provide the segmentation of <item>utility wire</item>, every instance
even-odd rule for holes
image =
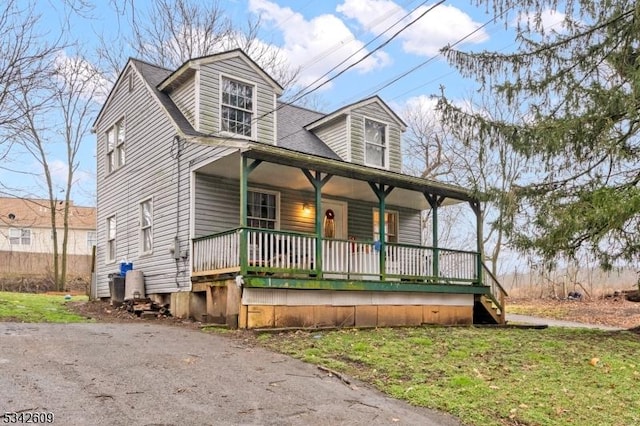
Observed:
[[[354,37],[350,37],[342,40],[330,47],[324,50],[324,51],[312,58],[300,67],[300,71],[306,69],[332,54],[336,53],[336,51],[346,46],[357,39]],[[370,30],[393,16],[394,15],[382,16],[367,23],[364,29],[355,33],[357,34],[361,34],[366,30]],[[409,14],[414,12],[419,7],[430,0],[426,0],[420,5],[416,7],[410,12],[385,30],[380,35],[385,33],[394,26],[398,24],[402,20],[406,18]],[[352,57],[357,53],[362,50],[362,48],[348,57],[345,61],[341,62],[341,64]],[[402,4],[406,6],[411,3],[415,2],[415,0],[409,0]],[[302,90],[305,90],[314,84],[320,79],[318,79]],[[365,47],[370,44],[373,40],[364,46]]]
[[[318,83],[334,71],[364,50],[370,45],[412,14],[421,6],[430,0],[425,0],[420,4],[397,20],[382,32],[365,44],[355,52],[350,55],[319,77],[305,87],[299,90],[288,103],[294,103],[309,94],[333,80],[351,68],[370,56],[385,45],[399,34],[399,32],[395,34],[386,42],[366,55],[358,61],[341,71],[333,77],[316,87],[313,86]],[[402,31],[415,22],[415,20],[400,30],[400,33]],[[427,10],[426,12],[416,19],[419,19],[430,10]]]
[[[369,96],[365,96],[359,97],[364,99],[388,87],[420,68],[431,62],[441,54],[439,53],[432,56],[426,60],[404,72],[381,86],[380,88],[376,88],[372,91],[368,93]],[[479,31],[483,29],[499,18],[503,16],[513,8],[513,6],[510,8],[506,8],[501,14],[486,21],[484,24],[463,36],[452,44],[448,45],[448,47],[453,47],[463,42],[474,35]],[[301,129],[279,138],[282,140],[304,131],[304,129]]]
[[[406,71],[395,77],[386,83],[379,87],[376,87],[373,91],[369,92],[369,96],[370,94],[379,92],[390,86],[410,74],[421,68],[439,57],[441,54],[440,52],[434,55],[433,55],[426,60],[420,63]],[[451,48],[456,46],[462,43],[474,35],[478,32],[486,27],[492,22],[496,19],[501,18],[505,14],[512,8],[507,8],[498,16],[487,21],[482,25],[446,47]]]
[[[337,78],[349,70],[362,62],[379,50],[386,46],[405,30],[414,24],[428,13],[430,12],[443,3],[446,0],[441,0],[430,7],[410,22],[405,25],[396,32],[388,39],[358,60],[342,70],[316,87],[307,90],[307,88],[303,89],[304,92],[297,95],[288,103],[293,103],[310,94]],[[352,58],[355,54],[353,54],[340,64],[339,65],[343,64],[347,60]],[[373,40],[375,40],[385,33],[382,33]],[[317,80],[312,84],[316,84]]]

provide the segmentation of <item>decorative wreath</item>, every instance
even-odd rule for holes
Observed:
[[[327,209],[327,211],[325,213],[325,217],[328,219],[334,219],[335,215],[334,211],[331,209]]]

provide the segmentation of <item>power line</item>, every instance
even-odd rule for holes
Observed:
[[[300,67],[300,71],[306,69],[351,43],[356,40],[355,36],[354,37],[346,38],[326,49],[324,51],[312,58]],[[371,21],[365,25],[365,29],[371,29],[393,16],[394,15],[385,15]],[[363,47],[353,54],[349,56],[346,60],[342,61],[338,66],[342,64],[352,57],[357,53],[367,46],[381,35],[385,33],[390,29],[408,16],[407,14],[393,24]],[[413,2],[416,0],[409,0],[402,4],[405,6]],[[430,0],[425,0],[422,4],[414,8],[411,13],[412,13],[419,7]],[[302,90],[305,90],[321,79],[318,79]],[[360,34],[364,32],[364,30],[355,33]]]
[[[310,94],[337,78],[369,57],[379,50],[386,46],[405,30],[414,24],[420,19],[446,1],[444,0],[439,1],[410,22],[405,25],[396,32],[387,40],[361,58],[322,83],[318,86],[297,95],[288,103],[293,103]],[[349,59],[355,55],[350,55]],[[380,37],[379,35],[376,39]]]
[[[440,52],[434,55],[433,55],[426,60],[420,63],[406,71],[395,77],[386,83],[379,87],[377,87],[371,92],[369,92],[369,96],[370,94],[379,92],[390,86],[410,74],[421,68],[439,57],[441,53]],[[501,14],[496,17],[492,18],[479,27],[475,29],[453,43],[445,47],[451,48],[454,47],[463,42],[474,35],[478,32],[486,27],[496,19],[500,18],[508,12],[513,7],[505,9]]]
[[[381,37],[390,30],[417,10],[421,6],[430,0],[425,0],[420,4],[396,21],[382,32],[365,44],[358,50],[347,57],[329,70],[292,96],[294,98],[289,103],[294,103],[309,94],[336,78],[349,69],[361,62],[376,51],[380,49],[382,45],[374,50],[357,62],[346,68],[335,76],[314,88],[313,86],[318,83],[324,78],[354,57],[359,53],[367,48],[371,44]],[[378,22],[373,21],[369,24],[374,26],[387,19],[379,19]],[[397,36],[397,33],[393,36],[393,37]],[[315,60],[312,64],[317,62]]]

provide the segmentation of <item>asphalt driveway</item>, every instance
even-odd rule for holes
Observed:
[[[0,412],[51,412],[55,417],[55,424],[68,425],[349,425],[403,424],[408,425],[460,425],[455,418],[392,399],[360,383],[347,384],[309,364],[247,344],[235,339],[204,333],[193,329],[146,323],[36,324],[0,323]]]

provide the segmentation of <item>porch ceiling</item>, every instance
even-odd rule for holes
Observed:
[[[292,189],[298,191],[313,192],[313,187],[300,168],[310,165],[290,166],[276,163],[265,160],[249,174],[249,185],[256,184]],[[323,186],[322,195],[328,197],[341,197],[372,202],[378,202],[377,198],[367,181],[332,173],[333,177]],[[231,179],[240,179],[241,159],[241,152],[237,151],[232,154],[196,169],[197,172]],[[425,198],[418,190],[399,187],[389,182],[395,188],[386,199],[386,204],[420,210],[431,209]],[[442,205],[456,204],[462,201],[461,200],[446,198]],[[385,182],[378,178],[371,178],[375,182]]]

